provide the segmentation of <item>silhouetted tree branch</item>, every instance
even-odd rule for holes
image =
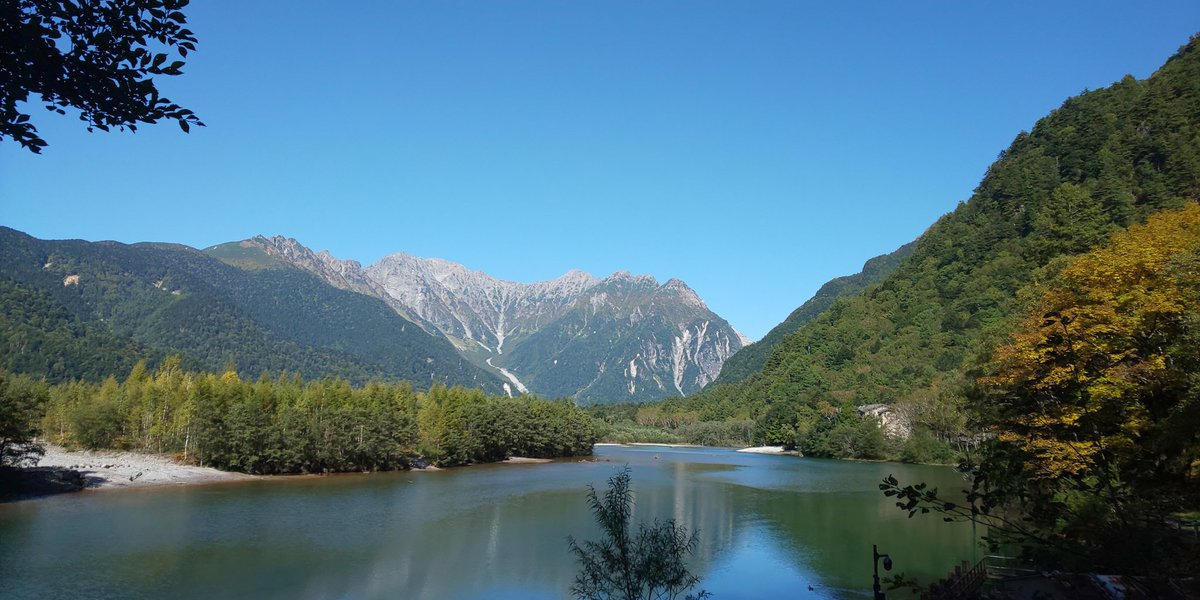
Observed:
[[[636,535],[631,535],[630,525],[633,503],[630,468],[626,467],[608,480],[608,488],[602,499],[591,485],[588,489],[588,503],[605,536],[599,542],[585,541],[581,545],[572,537],[568,538],[570,548],[579,560],[581,568],[571,589],[573,597],[588,600],[665,600],[674,599],[696,586],[700,580],[686,569],[685,558],[695,552],[698,537],[673,519],[648,525],[640,522]],[[685,598],[698,600],[710,596],[705,590]]]
[[[37,154],[47,145],[18,103],[41,101],[48,110],[66,115],[66,108],[78,109],[89,131],[115,129],[136,131],[138,124],[173,120],[187,133],[193,125],[204,126],[194,113],[159,95],[153,77],[180,75],[188,52],[195,50],[196,36],[186,27],[185,0],[5,0],[0,3],[0,139],[10,138]]]

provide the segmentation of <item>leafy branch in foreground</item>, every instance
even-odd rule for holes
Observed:
[[[196,49],[197,38],[186,26],[185,0],[108,0],[84,2],[64,2],[60,0],[17,0],[0,3],[0,140],[10,138],[37,154],[47,145],[18,103],[29,102],[32,93],[52,112],[66,114],[65,108],[77,108],[89,131],[116,129],[136,131],[138,123],[154,123],[160,120],[174,120],[185,133],[194,125],[204,126],[194,113],[159,95],[153,77],[180,75],[188,52]]]
[[[677,598],[697,585],[699,579],[687,570],[685,558],[694,553],[698,541],[696,532],[691,533],[672,519],[662,522],[655,520],[651,526],[640,522],[636,535],[631,535],[630,522],[633,505],[633,494],[630,487],[631,471],[628,466],[608,479],[608,488],[602,498],[590,484],[588,488],[588,503],[605,536],[600,542],[584,541],[581,546],[572,536],[568,538],[570,549],[582,565],[571,589],[573,597],[586,600],[667,600]],[[711,597],[707,591],[686,595],[689,600]]]
[[[951,496],[941,494],[938,488],[929,488],[925,482],[903,486],[893,475],[887,476],[878,486],[885,496],[897,498],[896,507],[907,512],[910,518],[918,514],[937,513],[947,522],[973,522],[986,528],[987,533],[983,538],[993,552],[1009,544],[1021,546],[1031,554],[1037,553],[1036,549],[1048,549],[1062,554],[1081,555],[1080,550],[1071,546],[1062,536],[1037,527],[1031,520],[1022,518],[1018,512],[1005,509],[1009,506],[1006,492],[987,486],[987,476],[977,469],[971,471],[971,490],[963,490],[963,498],[951,500]]]

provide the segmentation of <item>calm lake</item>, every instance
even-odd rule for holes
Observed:
[[[910,519],[876,489],[880,479],[892,473],[903,482],[925,481],[944,490],[964,488],[963,478],[950,468],[744,454],[722,449],[600,446],[586,463],[576,459],[544,464],[487,465],[441,471],[276,479],[217,485],[85,493],[0,505],[0,598],[84,598],[475,599],[566,599],[576,566],[565,537],[598,538],[584,499],[588,482],[601,487],[623,465],[630,464],[636,499],[635,520],[672,517],[700,532],[701,545],[690,566],[717,600],[752,598],[870,598],[872,543],[894,558],[895,570],[928,581],[975,552],[970,527],[944,523],[935,514]]]

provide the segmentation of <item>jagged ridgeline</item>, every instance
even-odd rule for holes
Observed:
[[[1027,132],[1021,132],[988,171],[970,199],[936,222],[917,242],[912,252],[891,275],[856,296],[840,300],[773,346],[760,369],[739,382],[713,386],[684,401],[671,401],[663,408],[694,411],[707,420],[753,417],[758,421],[758,438],[797,434],[813,424],[798,415],[824,415],[856,405],[962,398],[965,387],[1021,313],[1069,258],[1107,240],[1112,233],[1165,208],[1178,207],[1200,195],[1200,50],[1195,37],[1150,78],[1141,82],[1128,76],[1110,87],[1073,97]]]
[[[307,378],[342,377],[358,383],[370,380],[408,380],[421,390],[435,384],[464,385],[501,393],[500,378],[464,360],[445,339],[433,336],[377,299],[332,287],[311,274],[248,252],[237,267],[186,246],[148,243],[129,245],[112,242],[42,241],[8,228],[0,228],[0,326],[5,342],[0,348],[0,364],[9,371],[27,373],[54,382],[76,379],[94,380],[111,375],[123,377],[141,357],[154,363],[171,354],[181,354],[185,368],[218,371],[231,364],[252,378],[265,371],[298,373]]]
[[[679,279],[660,284],[652,277],[621,272],[602,279],[574,270],[555,280],[527,284],[500,280],[450,261],[394,254],[369,267],[310,250],[292,239],[259,237],[198,250],[181,245],[39,240],[9,228],[0,230],[0,298],[4,299],[0,328],[6,335],[0,367],[57,381],[124,376],[140,358],[155,363],[172,354],[181,354],[184,368],[217,371],[234,364],[243,375],[287,371],[309,378],[343,377],[352,381],[409,380],[420,390],[435,384],[475,386],[492,393],[531,393],[551,397],[572,397],[581,403],[637,401],[695,392],[718,376],[722,363],[744,345],[746,340]]]
[[[727,321],[710,311],[697,294],[683,282],[674,278],[661,284],[651,276],[618,272],[602,279],[575,269],[556,279],[531,283],[508,282],[448,260],[395,253],[365,267],[356,261],[338,259],[326,251],[314,252],[292,238],[260,236],[211,248],[205,251],[231,264],[247,269],[270,269],[285,264],[313,274],[332,286],[376,297],[432,335],[448,339],[465,359],[505,379],[503,384],[510,393],[530,392],[547,397],[572,397],[582,404],[640,401],[693,393],[716,378],[724,361],[747,342]]]

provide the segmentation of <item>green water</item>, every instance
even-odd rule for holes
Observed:
[[[577,565],[567,551],[566,535],[588,540],[597,537],[583,495],[588,482],[600,487],[623,464],[632,466],[637,519],[672,518],[700,531],[701,544],[691,566],[715,598],[857,598],[870,596],[872,543],[893,556],[896,569],[925,581],[973,555],[970,527],[947,524],[932,515],[910,519],[878,491],[877,484],[886,474],[956,490],[964,486],[961,477],[949,468],[752,455],[710,448],[598,447],[590,461],[566,460],[547,464],[479,466],[441,471],[278,479],[204,486],[92,492],[0,505],[0,598],[75,598],[484,599],[566,598]]]

